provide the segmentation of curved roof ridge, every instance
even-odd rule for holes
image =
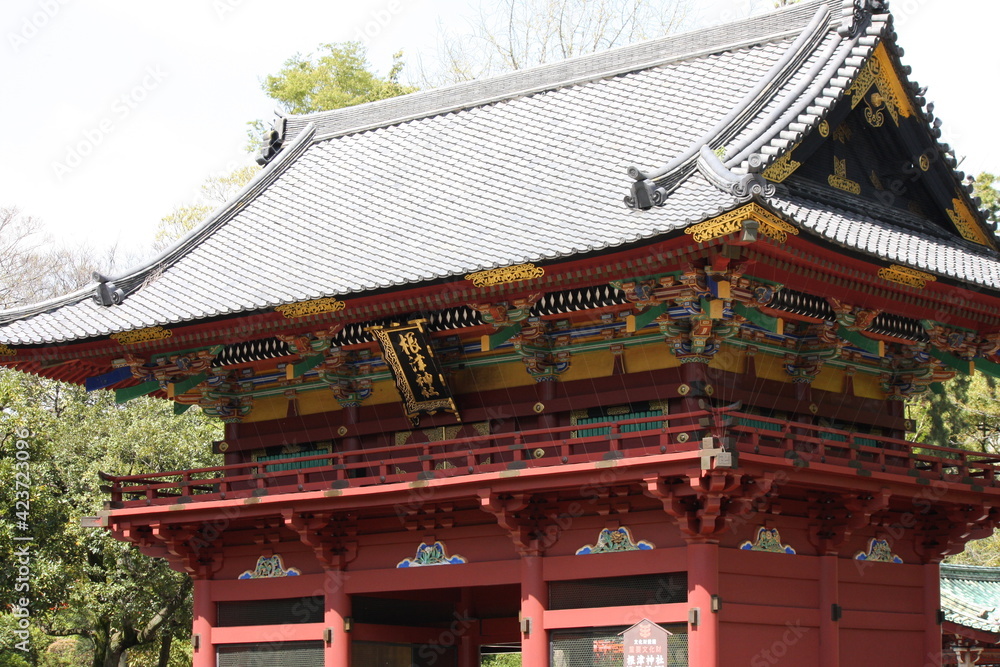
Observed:
[[[810,71],[800,84],[786,96],[787,104],[779,107],[757,124],[760,129],[735,147],[736,154],[726,160],[727,167],[759,172],[763,170],[790,148],[824,118],[833,104],[853,82],[861,70],[864,62],[871,54],[887,23],[888,15],[873,15],[865,29],[856,36],[841,44],[834,43]],[[797,139],[788,139],[781,136],[795,122],[805,127],[794,133]],[[809,108],[819,106],[823,109],[821,113],[809,113]],[[829,104],[824,106],[817,103],[822,98],[829,98]],[[767,151],[766,146],[771,146],[774,151]]]
[[[314,128],[306,128],[286,150],[263,169],[229,201],[218,208],[205,220],[154,257],[130,268],[120,275],[86,285],[73,292],[34,304],[0,311],[0,324],[28,318],[64,306],[80,302],[95,295],[102,282],[112,283],[124,292],[126,297],[142,285],[152,276],[168,267],[214,233],[250,201],[277,179],[292,162],[311,145],[314,133]]]
[[[316,126],[316,139],[320,140],[469,108],[632,72],[710,54],[775,40],[798,33],[816,12],[817,7],[839,6],[841,0],[815,0],[793,5],[747,19],[676,34],[492,77],[470,81],[350,107],[310,114],[282,116],[287,138],[294,138],[308,123]]]

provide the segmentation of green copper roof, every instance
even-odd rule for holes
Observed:
[[[940,568],[941,596],[941,604],[947,621],[970,628],[1000,635],[1000,568],[942,564]]]

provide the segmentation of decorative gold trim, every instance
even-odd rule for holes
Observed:
[[[400,446],[406,443],[412,434],[412,431],[399,431],[395,433],[394,441],[396,446]]]
[[[124,346],[130,345],[134,345],[145,342],[167,339],[172,336],[172,331],[159,326],[154,326],[147,328],[111,334],[110,338]]]
[[[621,406],[613,406],[606,409],[606,415],[610,416],[617,415],[623,415],[631,413],[631,407],[627,405]]]
[[[347,426],[341,425],[338,429],[337,434],[342,437],[348,434],[348,430]]]
[[[819,123],[818,130],[820,135],[825,138],[829,136],[830,132],[830,126],[827,120],[823,120]]]
[[[798,235],[799,230],[756,203],[750,203],[711,219],[690,226],[685,229],[685,233],[690,234],[693,241],[700,243],[732,234],[741,230],[744,221],[751,220],[758,222],[760,233],[781,242],[786,242],[788,234]]]
[[[471,425],[478,436],[486,436],[490,434],[490,424],[487,420],[483,422],[478,422]]]
[[[921,289],[926,288],[926,283],[936,281],[936,277],[931,274],[916,270],[908,267],[897,265],[891,265],[891,266],[883,268],[878,271],[878,276],[885,280]]]
[[[530,263],[496,268],[467,274],[464,279],[472,281],[475,287],[491,286],[516,282],[538,278],[545,275],[545,269]]]
[[[918,163],[921,170],[925,172],[929,170],[930,166],[930,159],[926,153],[919,155]]]
[[[545,408],[545,407],[544,403],[538,402],[533,406],[533,411],[540,414],[540,413],[544,412]]]
[[[795,146],[786,151],[781,157],[774,162],[763,172],[763,176],[768,180],[773,182],[780,183],[789,177],[796,170],[801,166],[801,162],[796,161],[792,157],[793,152],[797,146]]]
[[[332,297],[276,306],[274,310],[280,313],[287,319],[295,319],[325,313],[338,312],[344,310],[347,303]]]
[[[963,238],[981,245],[989,246],[989,242],[981,230],[977,222],[976,218],[971,211],[959,197],[952,200],[953,209],[946,209],[947,214]]]
[[[833,187],[857,195],[861,194],[861,187],[859,183],[847,178],[847,173],[846,158],[842,159],[834,156],[834,174],[828,175],[828,184]]]
[[[880,43],[845,94],[851,97],[852,110],[863,100],[874,85],[877,89],[879,97],[877,106],[884,105],[898,127],[900,116],[907,118],[914,114],[914,109],[900,79],[896,74],[892,61],[884,45]]]
[[[5,344],[0,344],[0,357],[11,357],[16,356],[18,350],[12,348]]]
[[[690,387],[686,384],[681,384],[677,389],[678,394],[682,396],[686,396],[690,391]]]

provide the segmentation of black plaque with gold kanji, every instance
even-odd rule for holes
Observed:
[[[459,417],[450,389],[446,383],[424,327],[425,320],[414,320],[405,325],[386,328],[374,326],[371,330],[382,350],[383,358],[393,375],[408,417],[412,418],[420,414],[433,414],[442,410],[451,412]]]

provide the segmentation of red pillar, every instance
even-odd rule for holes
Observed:
[[[942,630],[939,622],[940,598],[940,576],[938,563],[928,563],[923,565],[924,611],[924,623],[925,663],[934,665],[941,664],[942,642]]]
[[[216,667],[216,659],[214,647],[211,642],[211,635],[212,629],[216,623],[216,607],[210,596],[211,580],[196,577],[193,583],[193,617],[192,636],[198,647],[193,652],[193,667]]]
[[[521,556],[521,616],[522,624],[528,623],[522,626],[521,643],[522,667],[549,667],[549,649],[548,634],[544,629],[544,621],[543,616],[546,603],[546,587],[543,575],[542,557],[535,555]],[[527,628],[527,633],[523,632]]]
[[[331,633],[331,641],[325,646],[325,667],[350,667],[351,641],[350,633],[345,629],[345,620],[351,616],[351,602],[350,597],[346,590],[346,575],[342,570],[330,569],[325,572],[325,603],[324,623]]]
[[[839,622],[833,619],[833,605],[839,604],[839,562],[837,554],[825,554],[820,557],[819,603],[820,625],[819,667],[840,667],[840,661],[839,648],[840,644],[839,631]]]
[[[711,543],[688,544],[688,604],[691,609],[697,608],[698,625],[689,625],[689,667],[719,667],[719,627],[718,614],[711,611],[712,595],[719,595],[719,562],[718,545]]]
[[[455,612],[460,616],[459,626],[466,629],[460,639],[458,650],[458,667],[479,667],[480,661],[479,628],[478,621],[474,620],[474,610],[472,602],[472,589],[464,586],[461,591],[461,598]]]

